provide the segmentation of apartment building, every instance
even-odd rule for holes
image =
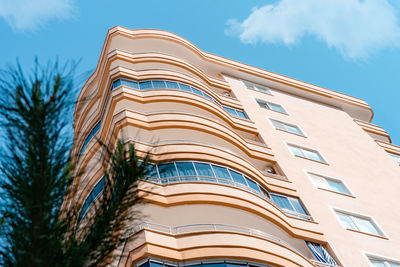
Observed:
[[[108,31],[96,69],[84,86],[78,98],[82,104],[76,107],[74,118],[76,137],[73,151],[78,157],[78,168],[85,171],[79,182],[79,192],[76,196],[76,202],[81,208],[77,225],[84,224],[96,199],[104,185],[98,154],[100,147],[95,139],[113,143],[115,134],[128,143],[134,143],[140,156],[150,150],[156,171],[140,182],[139,190],[147,202],[129,211],[143,214],[141,222],[126,222],[125,241],[115,253],[112,266],[160,267],[165,266],[227,267],[252,266],[337,266],[354,267],[383,266],[387,267],[400,266],[400,214],[398,190],[400,186],[400,147],[392,144],[389,135],[380,127],[370,123],[373,113],[369,105],[363,100],[204,52],[184,38],[168,32],[157,30],[131,30],[115,26]]]

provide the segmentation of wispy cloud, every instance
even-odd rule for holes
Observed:
[[[400,31],[394,7],[386,0],[292,0],[281,0],[276,3],[254,8],[249,16],[242,23],[234,19],[228,21],[229,28],[225,32],[230,35],[238,36],[244,44],[267,43],[281,43],[289,46],[297,43],[306,35],[314,35],[329,46],[335,48],[348,58],[366,58],[372,53],[383,48],[399,46],[400,42]]]
[[[75,10],[72,0],[0,0],[0,18],[3,18],[9,25],[12,29],[20,31],[30,31],[34,30],[48,22],[55,19],[60,20],[73,17]]]

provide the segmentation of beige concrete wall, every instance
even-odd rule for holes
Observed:
[[[306,246],[305,241],[298,238],[294,238],[275,224],[261,217],[249,212],[225,206],[201,204],[189,204],[177,206],[165,207],[149,204],[148,204],[137,207],[136,211],[141,212],[145,221],[151,222],[155,222],[159,224],[170,226],[178,226],[196,224],[222,224],[240,226],[253,229],[256,229],[281,239],[290,244],[308,258],[311,258],[312,256],[309,250]]]
[[[299,194],[313,217],[319,222],[329,243],[342,262],[344,266],[369,266],[361,252],[364,251],[396,257],[400,248],[400,236],[398,220],[400,213],[398,188],[400,188],[400,170],[370,136],[359,127],[348,114],[338,109],[282,92],[274,91],[272,96],[247,89],[240,81],[229,77],[225,77],[230,83],[233,89],[248,113],[259,129],[261,135],[271,147],[279,164],[289,178],[294,181]],[[390,239],[384,239],[364,234],[352,232],[344,229],[332,211],[332,207],[338,208],[373,217]],[[342,179],[354,194],[355,198],[345,196],[315,188],[305,173],[306,170],[336,178]],[[284,143],[287,142],[318,150],[329,164],[323,164],[293,156]],[[266,118],[271,118],[297,125],[305,132],[306,137],[301,137],[296,135],[275,130]],[[282,105],[288,113],[287,115],[260,108],[255,104],[254,97]]]
[[[96,71],[84,88],[79,99],[92,99],[75,115],[76,135],[89,131],[93,121],[104,112],[101,129],[97,137],[107,141],[115,130],[122,137],[141,140],[139,152],[150,146],[158,146],[154,154],[155,160],[168,160],[191,159],[215,162],[239,169],[272,191],[300,197],[315,221],[311,222],[287,217],[278,209],[248,192],[239,189],[207,184],[185,184],[159,187],[155,192],[148,191],[146,199],[151,203],[142,207],[144,214],[154,222],[171,226],[200,223],[221,223],[245,226],[276,235],[310,256],[303,239],[327,243],[343,266],[369,266],[362,251],[396,258],[400,249],[400,233],[398,226],[400,215],[398,189],[400,185],[400,168],[373,139],[390,141],[383,129],[354,119],[370,118],[371,110],[364,101],[218,57],[203,52],[185,40],[172,34],[148,30],[132,32],[120,29],[109,34]],[[215,256],[207,246],[207,239],[217,242],[215,246],[224,246],[230,240],[247,241],[232,235],[220,235],[218,241],[212,239],[212,232],[200,238],[163,236],[146,232],[140,242],[130,244],[130,251],[137,251],[141,255],[174,255],[175,259],[193,258],[196,252],[192,247],[197,244],[203,248],[196,253],[206,258]],[[232,117],[214,103],[195,95],[170,90],[139,92],[123,88],[113,91],[107,101],[108,90],[112,80],[119,77],[138,79],[171,79],[197,86],[217,99],[220,103],[245,110],[251,121],[245,121]],[[344,229],[333,212],[333,207],[373,217],[387,237],[382,238]],[[77,206],[81,204],[94,182],[101,175],[97,171],[99,146],[91,141],[79,163],[79,167],[89,169],[78,183]],[[305,171],[316,173],[343,180],[355,196],[348,196],[315,188]],[[263,262],[275,262],[277,266],[290,266],[286,258],[292,255],[290,251],[267,245],[271,250],[282,254],[264,258],[265,254],[239,247],[232,248],[229,255],[249,253]],[[326,160],[326,164],[293,156],[285,143],[290,143],[319,151]],[[247,89],[234,75],[276,86],[270,95]],[[275,130],[267,118],[278,120],[299,126],[305,133],[305,137]],[[290,181],[278,181],[260,174],[266,167],[277,163]],[[284,114],[260,108],[254,98],[282,105],[289,114]],[[175,139],[200,142],[211,145],[167,143],[160,145],[153,141]],[[268,147],[250,143],[244,139],[257,140],[257,136],[261,137]],[[165,240],[174,245],[167,249],[160,247],[157,241]],[[182,111],[180,115],[169,113],[152,114],[164,110]],[[220,96],[224,91],[231,92],[237,99]],[[75,143],[75,149],[79,148],[83,141],[81,136],[79,142]],[[310,263],[299,258],[303,263],[294,266],[306,266]],[[262,244],[253,240],[246,240],[256,246]],[[373,129],[372,138],[364,129]],[[132,256],[128,265],[139,259]]]

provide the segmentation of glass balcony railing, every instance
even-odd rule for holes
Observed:
[[[245,111],[240,109],[230,107],[223,105],[218,101],[208,94],[197,88],[181,83],[173,81],[165,80],[153,80],[139,81],[141,82],[123,78],[119,78],[121,79],[114,80],[112,84],[111,89],[112,90],[122,85],[133,89],[140,90],[163,89],[169,89],[183,91],[195,94],[204,98],[205,98],[221,107],[223,109],[229,114],[234,117],[245,120],[250,120]],[[79,150],[78,155],[78,159],[82,154],[84,150],[89,142],[98,131],[101,125],[101,118],[90,131],[86,137],[83,144]],[[106,104],[108,101],[107,97]]]
[[[122,85],[133,89],[140,90],[163,89],[169,89],[183,91],[187,92],[192,93],[205,98],[213,102],[224,109],[226,112],[235,117],[246,120],[250,120],[244,110],[234,108],[223,105],[218,101],[208,94],[197,88],[178,82],[167,80],[153,80],[137,81],[125,78],[121,78],[113,81],[112,90]]]
[[[288,216],[295,217],[307,220],[312,220],[312,217],[310,216],[299,198],[284,195],[270,192],[254,180],[243,174],[227,167],[210,163],[198,161],[173,161],[171,162],[157,164],[151,167],[151,172],[145,180],[159,184],[168,184],[183,183],[187,182],[191,183],[196,182],[213,183],[231,186],[245,190],[257,195],[266,200],[281,210]]]
[[[144,229],[148,229],[170,234],[175,235],[190,233],[199,232],[228,232],[244,234],[261,238],[267,240],[279,243],[298,252],[298,253],[302,254],[300,251],[290,244],[283,240],[273,235],[266,233],[262,231],[245,227],[233,225],[221,224],[197,224],[185,225],[173,227],[147,222],[143,222],[129,229],[125,236],[128,237],[133,234]]]
[[[216,232],[221,233],[221,232],[239,234],[243,234],[280,244],[282,246],[296,252],[304,258],[309,260],[314,265],[320,267],[339,267],[332,258],[332,263],[327,263],[324,256],[320,259],[309,259],[298,247],[298,245],[294,246],[278,237],[262,231],[241,226],[225,224],[192,224],[172,227],[148,222],[143,222],[134,226],[127,231],[124,236],[127,240],[131,236],[143,230],[150,230],[161,233],[165,233],[173,236],[177,235],[203,232],[208,233]],[[159,260],[154,266],[155,267],[171,267],[186,266],[183,264],[176,264],[169,262],[165,265]],[[188,266],[215,267],[221,267],[223,262],[229,262],[229,259],[218,264],[210,266],[204,265],[198,261],[196,265],[188,264]],[[154,267],[147,260],[136,266],[143,267]],[[235,263],[242,267],[255,267],[260,265],[253,263],[249,265],[245,264],[241,264]],[[322,245],[315,243],[314,244],[322,249],[328,255],[325,257],[331,258],[329,254]],[[234,265],[228,264],[231,267]]]

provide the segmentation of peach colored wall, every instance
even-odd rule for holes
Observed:
[[[195,224],[217,224],[236,225],[259,230],[277,237],[287,242],[300,251],[304,255],[310,259],[312,256],[304,241],[300,239],[292,237],[275,224],[250,212],[223,206],[215,205],[198,204],[174,206],[168,208],[150,204],[138,206],[138,208],[134,210],[142,213],[145,221],[152,222],[157,222],[160,224],[170,226],[177,226]]]
[[[267,263],[278,267],[292,267],[296,266],[309,267],[313,266],[306,258],[297,252],[279,244],[268,240],[257,238],[243,234],[224,232],[204,232],[176,235],[148,230],[142,230],[131,240],[129,240],[121,250],[127,257],[118,255],[114,255],[115,259],[113,266],[134,266],[134,263],[148,257],[154,257],[177,262],[207,259],[219,259],[224,258],[241,260],[256,261],[260,263]]]
[[[147,144],[138,141],[139,151],[145,151],[152,146],[158,147],[153,155],[156,160],[194,159],[220,163],[243,171],[272,191],[300,197],[315,222],[304,221],[287,217],[279,210],[248,192],[239,189],[207,184],[181,184],[161,187],[145,196],[151,202],[141,208],[154,223],[166,224],[170,226],[203,222],[241,225],[272,233],[297,247],[305,253],[309,253],[300,238],[327,243],[344,266],[369,266],[361,251],[397,258],[400,247],[400,233],[398,226],[400,215],[398,191],[400,187],[400,168],[374,139],[390,141],[382,128],[353,120],[371,118],[371,110],[364,101],[215,56],[204,52],[180,37],[164,32],[148,30],[131,31],[120,28],[110,30],[96,70],[84,87],[79,99],[89,99],[75,115],[76,136],[81,136],[73,149],[78,149],[83,141],[82,133],[87,132],[104,110],[104,114],[98,137],[107,141],[115,130],[121,136],[148,142],[167,140],[192,140],[220,147],[195,144]],[[214,103],[192,94],[170,90],[156,90],[141,92],[122,87],[112,92],[106,106],[106,98],[112,79],[126,77],[136,79],[174,79],[197,86],[214,97],[223,104],[238,108],[244,108],[252,121],[244,121],[232,117]],[[140,255],[154,255],[158,253],[170,253],[183,260],[192,257],[196,251],[188,248],[188,242],[197,242],[195,238],[178,239],[145,232],[145,247],[135,248],[135,242],[129,244],[131,252],[137,250]],[[389,238],[382,238],[345,230],[332,211],[333,207],[373,217]],[[98,145],[92,140],[88,145],[79,162],[81,169],[86,168],[87,174],[77,181],[79,190],[76,196],[76,205],[81,205],[96,179],[100,177]],[[356,197],[350,197],[315,188],[304,171],[309,171],[343,180]],[[318,150],[329,164],[324,164],[293,156],[286,146],[286,142]],[[306,137],[275,130],[267,118],[271,118],[300,126]],[[248,89],[234,76],[277,87],[272,96]],[[260,171],[277,162],[290,182],[279,181],[262,175]],[[253,97],[281,105],[288,111],[288,115],[260,108]],[[283,248],[272,262],[285,266],[283,254],[292,255]],[[157,243],[164,239],[176,244],[169,251],[161,249]],[[256,140],[259,134],[267,146],[250,143],[244,139]],[[231,90],[236,99],[220,96],[222,92]],[[162,110],[178,110],[185,114],[155,113]],[[207,239],[213,239],[211,234],[200,238],[198,244],[206,244]],[[231,251],[231,255],[243,253],[246,249],[237,247]],[[368,135],[364,129],[371,129],[379,134]],[[206,247],[199,252],[206,257],[209,252]],[[262,258],[266,256],[249,250],[252,255]],[[240,240],[228,235],[221,240]],[[176,253],[181,248],[187,249],[187,254]],[[276,247],[271,246],[271,251],[279,251]],[[150,239],[155,243],[151,245],[146,243]],[[261,243],[248,241],[255,246]],[[310,264],[304,261],[303,267]]]
[[[348,114],[338,109],[282,92],[273,91],[273,96],[249,90],[239,81],[230,77],[225,77],[229,82],[252,120],[256,123],[261,135],[272,148],[281,167],[291,180],[293,180],[302,199],[311,214],[320,224],[330,245],[345,266],[370,266],[360,252],[365,251],[390,256],[396,256],[400,250],[400,234],[398,226],[398,219],[400,215],[398,187],[400,189],[400,170],[371,137],[358,126]],[[385,233],[389,236],[389,240],[349,231],[343,228],[334,214],[330,207],[335,207],[373,217]],[[353,198],[317,189],[313,185],[306,175],[305,170],[341,179],[345,182],[357,198]],[[322,164],[293,156],[284,143],[287,142],[318,150],[330,165]],[[266,118],[272,118],[300,126],[308,137],[303,137],[275,130]],[[254,97],[282,105],[290,115],[282,114],[272,111],[259,108],[255,105]]]
[[[152,52],[156,52],[167,55],[172,56],[183,59],[201,69],[205,72],[210,76],[217,79],[220,73],[218,67],[205,63],[198,54],[194,53],[190,48],[181,47],[178,50],[176,43],[167,40],[156,38],[151,38],[135,39],[134,42],[129,42],[125,37],[121,36],[115,36],[112,40],[110,47],[110,51],[117,49],[131,53]]]

